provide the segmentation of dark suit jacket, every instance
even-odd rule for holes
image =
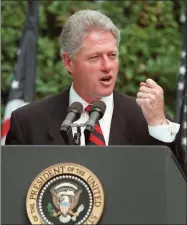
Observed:
[[[11,126],[6,139],[6,145],[65,145],[67,144],[60,133],[60,127],[66,116],[66,111],[69,106],[69,89],[60,94],[37,102],[31,103],[14,111],[11,117]],[[135,99],[120,94],[114,91],[114,108],[109,139],[109,145],[168,145],[173,152],[183,168],[184,156],[179,147],[178,136],[173,143],[167,144],[159,141],[150,136],[148,132],[148,126],[139,106],[136,103]],[[70,132],[69,139],[71,144],[72,136],[72,132]]]

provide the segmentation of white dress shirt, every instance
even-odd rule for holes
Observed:
[[[169,124],[167,125],[152,126],[148,126],[149,134],[153,137],[161,141],[169,143],[175,140],[176,134],[178,133],[180,126],[179,124],[168,121]],[[106,105],[106,110],[104,115],[102,119],[99,120],[100,125],[103,133],[106,145],[108,145],[109,141],[109,137],[112,118],[114,106],[113,96],[113,92],[110,96],[104,97],[99,100],[102,100]],[[88,113],[84,110],[89,104],[79,96],[76,92],[73,87],[73,85],[71,85],[70,91],[69,102],[70,106],[73,102],[80,102],[83,106],[83,112],[79,120],[75,121],[74,124],[84,124],[88,121],[89,117]],[[85,126],[84,126],[82,127],[81,128],[81,145],[84,146],[85,144],[84,130]],[[72,128],[73,135],[77,132],[76,127]]]

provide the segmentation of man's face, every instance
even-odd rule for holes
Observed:
[[[79,95],[85,100],[90,103],[91,103],[103,97],[108,96],[112,93],[114,88],[117,77],[119,64],[118,59],[118,49],[116,41],[111,32],[93,31],[87,34],[83,42],[82,46],[80,50],[76,55],[75,61],[70,60],[70,68],[68,69],[71,73],[74,85],[74,88]]]

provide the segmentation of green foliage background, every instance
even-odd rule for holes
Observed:
[[[60,49],[59,38],[63,25],[67,18],[79,9],[95,9],[104,13],[112,19],[113,21],[121,30],[120,58],[120,65],[119,76],[116,85],[116,89],[131,96],[136,96],[139,86],[140,81],[145,81],[148,77],[152,78],[162,86],[165,92],[166,111],[172,116],[174,115],[176,90],[176,80],[179,68],[180,54],[182,46],[182,25],[180,22],[180,16],[184,8],[184,2],[179,0],[167,1],[127,1],[68,1],[60,0],[56,1],[48,0],[40,0],[39,26],[37,74],[36,87],[36,100],[61,92],[67,85],[71,83],[71,78],[64,68],[63,64],[60,57]],[[16,52],[19,40],[25,19],[27,1],[4,0],[2,3],[2,28],[1,32],[2,36],[2,88],[2,108],[3,110],[7,100],[9,86],[12,78],[12,74],[16,60]]]

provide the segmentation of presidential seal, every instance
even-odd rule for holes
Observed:
[[[66,224],[64,225],[73,224],[97,224],[101,217],[103,211],[104,205],[104,194],[102,186],[100,182],[93,172],[82,166],[77,164],[71,163],[64,163],[60,164],[57,164],[50,167],[41,172],[34,180],[30,186],[27,194],[26,205],[27,213],[31,224]]]

